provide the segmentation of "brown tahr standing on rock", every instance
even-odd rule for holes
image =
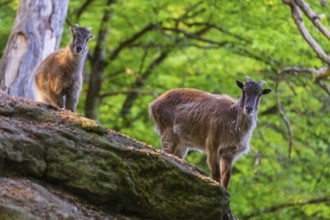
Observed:
[[[163,94],[153,102],[149,104],[149,113],[155,124],[157,129],[161,136],[162,147],[165,152],[171,153],[184,159],[189,149],[197,148],[206,151],[208,165],[212,174],[213,179],[219,182],[226,188],[228,188],[233,161],[250,149],[250,141],[252,134],[257,122],[257,114],[261,96],[270,93],[271,89],[262,89],[263,81],[256,82],[249,78],[245,84],[239,81],[235,82],[242,91],[242,94],[238,101],[226,95],[218,95],[194,89],[173,89]]]
[[[68,109],[74,112],[76,109],[80,92],[82,85],[82,73],[87,54],[88,54],[88,41],[94,36],[90,34],[91,28],[87,28],[76,25],[75,29],[71,27],[69,29],[72,34],[72,38],[68,46],[63,49],[58,50],[52,53],[42,61],[36,70],[35,83],[35,92],[36,100],[42,102],[49,103],[57,107]]]

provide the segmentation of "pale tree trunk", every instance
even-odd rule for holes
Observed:
[[[13,28],[7,43],[0,65],[0,90],[12,96],[21,96],[33,99],[34,71],[38,64],[50,53],[59,47],[65,21],[67,15],[69,0],[21,0],[16,15],[16,17]]]

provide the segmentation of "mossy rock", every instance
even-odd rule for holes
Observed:
[[[194,166],[172,155],[167,154],[143,143],[133,140],[126,136],[104,128],[99,123],[70,112],[20,98],[16,99],[0,94],[0,105],[5,106],[4,111],[0,111],[0,120],[4,123],[0,125],[0,169],[2,175],[31,176],[44,183],[53,185],[92,205],[101,209],[106,213],[111,213],[145,219],[224,219],[229,205],[229,193],[216,182],[204,175]]]

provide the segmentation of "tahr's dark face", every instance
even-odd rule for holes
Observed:
[[[74,29],[70,27],[70,30],[72,34],[72,39],[70,45],[73,52],[78,55],[82,55],[86,49],[88,45],[88,41],[94,36],[90,34],[90,30],[91,29],[78,26]]]
[[[240,81],[236,81],[237,84],[240,89],[241,87],[242,93],[242,107],[243,113],[247,116],[257,113],[260,102],[260,100],[261,96],[269,93],[272,91],[269,89],[262,89],[262,82],[256,82],[252,80],[247,80],[249,81],[244,84]]]

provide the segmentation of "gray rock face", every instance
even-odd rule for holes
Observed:
[[[26,193],[31,192],[35,199],[32,203],[27,200],[23,200],[19,204],[14,202],[15,194],[6,194],[0,193],[0,209],[16,215],[24,215],[28,219],[105,219],[109,218],[128,219],[225,219],[229,201],[229,196],[228,192],[211,179],[205,176],[193,166],[173,156],[169,155],[126,136],[106,129],[96,122],[73,113],[21,98],[13,98],[0,94],[0,177],[7,177],[1,179],[1,187],[11,185],[25,189]],[[47,203],[46,211],[47,217],[41,212],[32,211]],[[49,191],[50,188],[60,190],[55,194]],[[82,205],[82,201],[92,208],[86,208]],[[67,195],[78,204],[70,202]]]
[[[35,219],[79,219],[83,220],[92,219],[110,219],[110,216],[106,216],[101,212],[93,209],[76,201],[63,191],[57,191],[53,189],[49,190],[40,185],[25,178],[0,178],[0,219],[26,220]]]

